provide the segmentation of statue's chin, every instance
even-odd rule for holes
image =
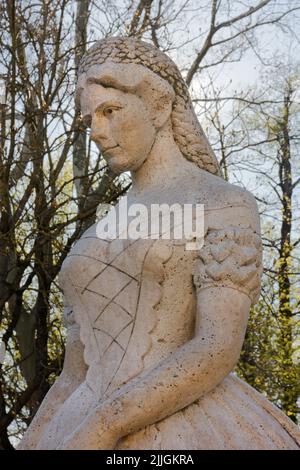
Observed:
[[[132,171],[136,171],[143,163],[144,162],[140,162],[132,161],[132,159],[122,157],[119,155],[114,156],[110,155],[106,155],[105,158],[106,161],[111,170],[116,174],[120,174],[126,172]]]
[[[130,171],[129,165],[124,162],[125,163],[120,162],[116,157],[114,158],[107,158],[106,160],[109,167],[116,175],[120,174],[127,171]]]

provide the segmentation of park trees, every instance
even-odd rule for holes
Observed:
[[[206,73],[241,60],[250,49],[265,61],[272,59],[261,47],[258,32],[279,30],[292,37],[292,19],[300,8],[290,1],[277,3],[273,0],[242,1],[214,0],[202,2],[191,0],[143,0],[139,1],[81,0],[39,0],[35,2],[20,0],[0,0],[0,74],[2,90],[5,84],[5,99],[1,99],[0,157],[0,300],[1,334],[6,353],[1,368],[0,417],[0,448],[11,448],[29,423],[49,387],[61,369],[64,355],[64,330],[61,324],[62,301],[57,278],[62,263],[72,244],[95,219],[97,206],[103,202],[113,202],[128,188],[128,181],[116,178],[106,166],[101,156],[90,143],[73,98],[74,86],[79,61],[90,42],[101,37],[120,34],[131,35],[150,41],[171,55],[180,66],[195,100],[201,99],[198,82]],[[286,242],[281,250],[282,292],[287,292],[290,260],[295,248],[288,219],[284,229]],[[226,177],[231,179],[231,158],[238,146],[233,134],[231,141],[226,140],[232,133],[228,126],[221,153],[216,139],[216,150]],[[287,168],[284,162],[282,184],[289,194],[297,178],[290,183],[286,177]],[[291,297],[285,297],[280,308],[286,318],[288,304],[294,306]],[[287,144],[281,136],[278,145],[283,153]],[[255,143],[248,141],[247,145],[255,149]],[[288,201],[285,206],[288,215],[289,207]],[[286,347],[286,356],[292,352]]]

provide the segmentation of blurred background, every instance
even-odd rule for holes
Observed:
[[[101,155],[91,142],[74,101],[74,91],[79,61],[86,50],[95,40],[113,35],[134,36],[149,42],[167,53],[178,65],[188,85],[198,117],[218,158],[225,178],[253,192],[260,210],[264,251],[264,269],[261,297],[251,314],[242,354],[235,373],[265,395],[296,423],[299,415],[300,375],[300,342],[299,327],[300,305],[300,58],[300,3],[295,0],[0,0],[0,342],[0,449],[13,449],[21,438],[49,388],[61,371],[64,359],[65,329],[62,324],[62,295],[56,280],[62,263],[75,240],[95,221],[97,210],[103,203],[113,203],[130,188],[130,175],[115,176],[107,167]]]

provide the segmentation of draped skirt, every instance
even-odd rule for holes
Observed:
[[[298,427],[281,411],[253,388],[232,374],[230,374],[220,385],[200,399],[175,414],[147,427],[120,440],[116,448],[120,450],[146,449],[155,450],[272,450],[280,449],[293,450],[300,449],[300,432]]]

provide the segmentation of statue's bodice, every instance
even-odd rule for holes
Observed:
[[[206,203],[204,244],[200,251],[185,251],[185,241],[167,240],[104,240],[96,236],[96,226],[91,227],[75,244],[62,266],[60,281],[65,296],[66,310],[80,327],[80,337],[85,349],[84,357],[88,367],[86,378],[64,401],[45,428],[37,448],[55,449],[65,437],[66,432],[73,432],[97,406],[98,401],[110,396],[112,392],[126,383],[134,389],[136,383],[134,378],[144,371],[150,371],[160,362],[196,334],[201,322],[199,315],[205,307],[201,302],[201,291],[209,287],[217,287],[216,296],[225,286],[228,299],[224,305],[230,311],[230,292],[236,290],[245,293],[254,303],[259,292],[259,280],[261,269],[261,256],[258,221],[251,201],[244,192],[238,198],[235,191],[226,196],[222,186],[218,197],[218,185],[208,184],[206,188],[202,186],[201,203]],[[116,449],[273,449],[299,449],[299,438],[297,429],[284,415],[253,389],[230,374],[222,383],[190,405],[153,424],[119,440]],[[193,194],[197,194],[195,187],[182,184],[182,191],[190,187]],[[63,393],[66,388],[66,377],[62,375]],[[187,194],[186,202],[195,200]],[[196,294],[199,305],[196,317]],[[40,435],[39,421],[35,429]],[[170,195],[170,200],[176,201],[175,195]]]
[[[192,265],[196,252],[185,251],[185,243],[176,241],[143,239],[135,240],[117,240],[110,241],[98,238],[96,234],[96,227],[92,226],[74,246],[63,264],[60,276],[60,282],[64,292],[67,311],[72,311],[76,322],[80,325],[80,336],[85,348],[84,358],[89,367],[86,380],[97,396],[103,398],[118,387],[153,365],[189,339],[193,334],[195,310],[195,295],[192,278]]]

